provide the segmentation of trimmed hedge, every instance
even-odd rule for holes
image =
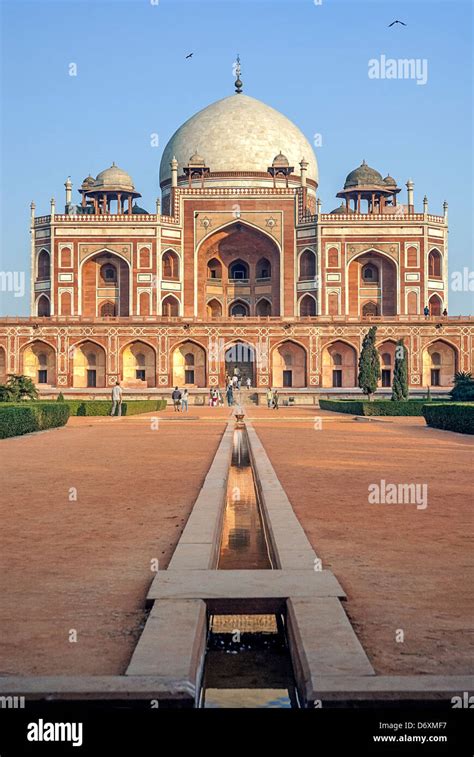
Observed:
[[[344,400],[320,399],[319,404],[321,409],[350,414],[354,415],[371,416],[422,416],[424,407],[427,401],[419,399],[415,399],[403,401],[381,400],[366,401],[362,400]],[[449,399],[446,403],[450,403]]]
[[[423,413],[426,422],[430,427],[468,434],[474,434],[474,403],[432,403],[423,406]]]
[[[33,401],[18,403],[5,403],[0,406],[0,438],[6,438],[21,435],[51,428],[63,426],[67,423],[70,413],[69,409],[66,404],[60,403],[40,403]]]
[[[112,402],[108,400],[65,400],[64,403],[70,410],[71,416],[105,416],[110,415],[112,408]],[[122,402],[122,415],[132,415],[162,410],[166,408],[166,400],[133,400]]]

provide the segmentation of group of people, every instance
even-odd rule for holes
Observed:
[[[187,412],[189,408],[189,393],[187,388],[184,388],[182,392],[177,386],[176,386],[172,393],[172,399],[175,412]]]
[[[189,408],[189,392],[186,387],[182,391],[176,386],[171,395],[175,412],[187,412]],[[227,403],[229,407],[234,405],[234,390],[240,390],[242,382],[240,376],[233,375],[232,379],[226,378],[226,395]],[[111,415],[121,415],[122,397],[122,389],[118,380],[112,391],[112,408]],[[209,389],[209,407],[222,407],[224,403],[223,395],[219,387]],[[266,394],[268,408],[278,409],[279,405],[279,397],[277,389],[270,388]],[[248,391],[251,386],[251,380],[247,377],[245,384]]]

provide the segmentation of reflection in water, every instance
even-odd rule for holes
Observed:
[[[227,495],[222,533],[220,552],[218,563],[218,569],[268,569],[272,567],[265,533],[259,509],[252,469],[250,463],[246,435],[238,428],[234,433],[234,441],[232,463],[229,472]]]
[[[202,693],[201,706],[208,708],[246,707],[285,708],[298,706],[290,657],[287,645],[283,617],[274,615],[213,615],[210,619],[210,628]],[[246,430],[235,429],[232,462],[229,472],[226,503],[218,564],[218,569],[273,569],[272,561],[259,506],[253,474],[250,462]]]

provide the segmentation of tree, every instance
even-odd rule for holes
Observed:
[[[371,395],[376,391],[378,382],[381,376],[380,363],[380,357],[377,349],[375,343],[377,328],[376,326],[372,326],[364,337],[359,362],[358,385],[371,401]]]
[[[20,401],[26,399],[37,399],[38,393],[33,380],[29,377],[22,375],[9,374],[6,385],[12,398],[8,401]]]
[[[407,351],[402,337],[397,343],[395,351],[395,361],[392,388],[392,400],[397,401],[408,400],[409,393],[408,386],[407,357]]]
[[[450,393],[451,399],[461,402],[474,401],[474,380],[470,372],[458,371],[454,377],[454,386]]]

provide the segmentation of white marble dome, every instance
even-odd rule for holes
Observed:
[[[178,175],[183,175],[183,167],[187,165],[191,155],[197,151],[204,157],[206,166],[213,172],[239,171],[266,172],[280,150],[287,157],[296,174],[300,173],[300,162],[304,157],[308,163],[307,177],[318,182],[318,169],[314,152],[309,142],[297,126],[281,113],[260,101],[244,94],[234,94],[209,105],[187,120],[173,135],[164,149],[160,167],[160,183],[171,177],[170,162],[174,155],[178,162]]]

